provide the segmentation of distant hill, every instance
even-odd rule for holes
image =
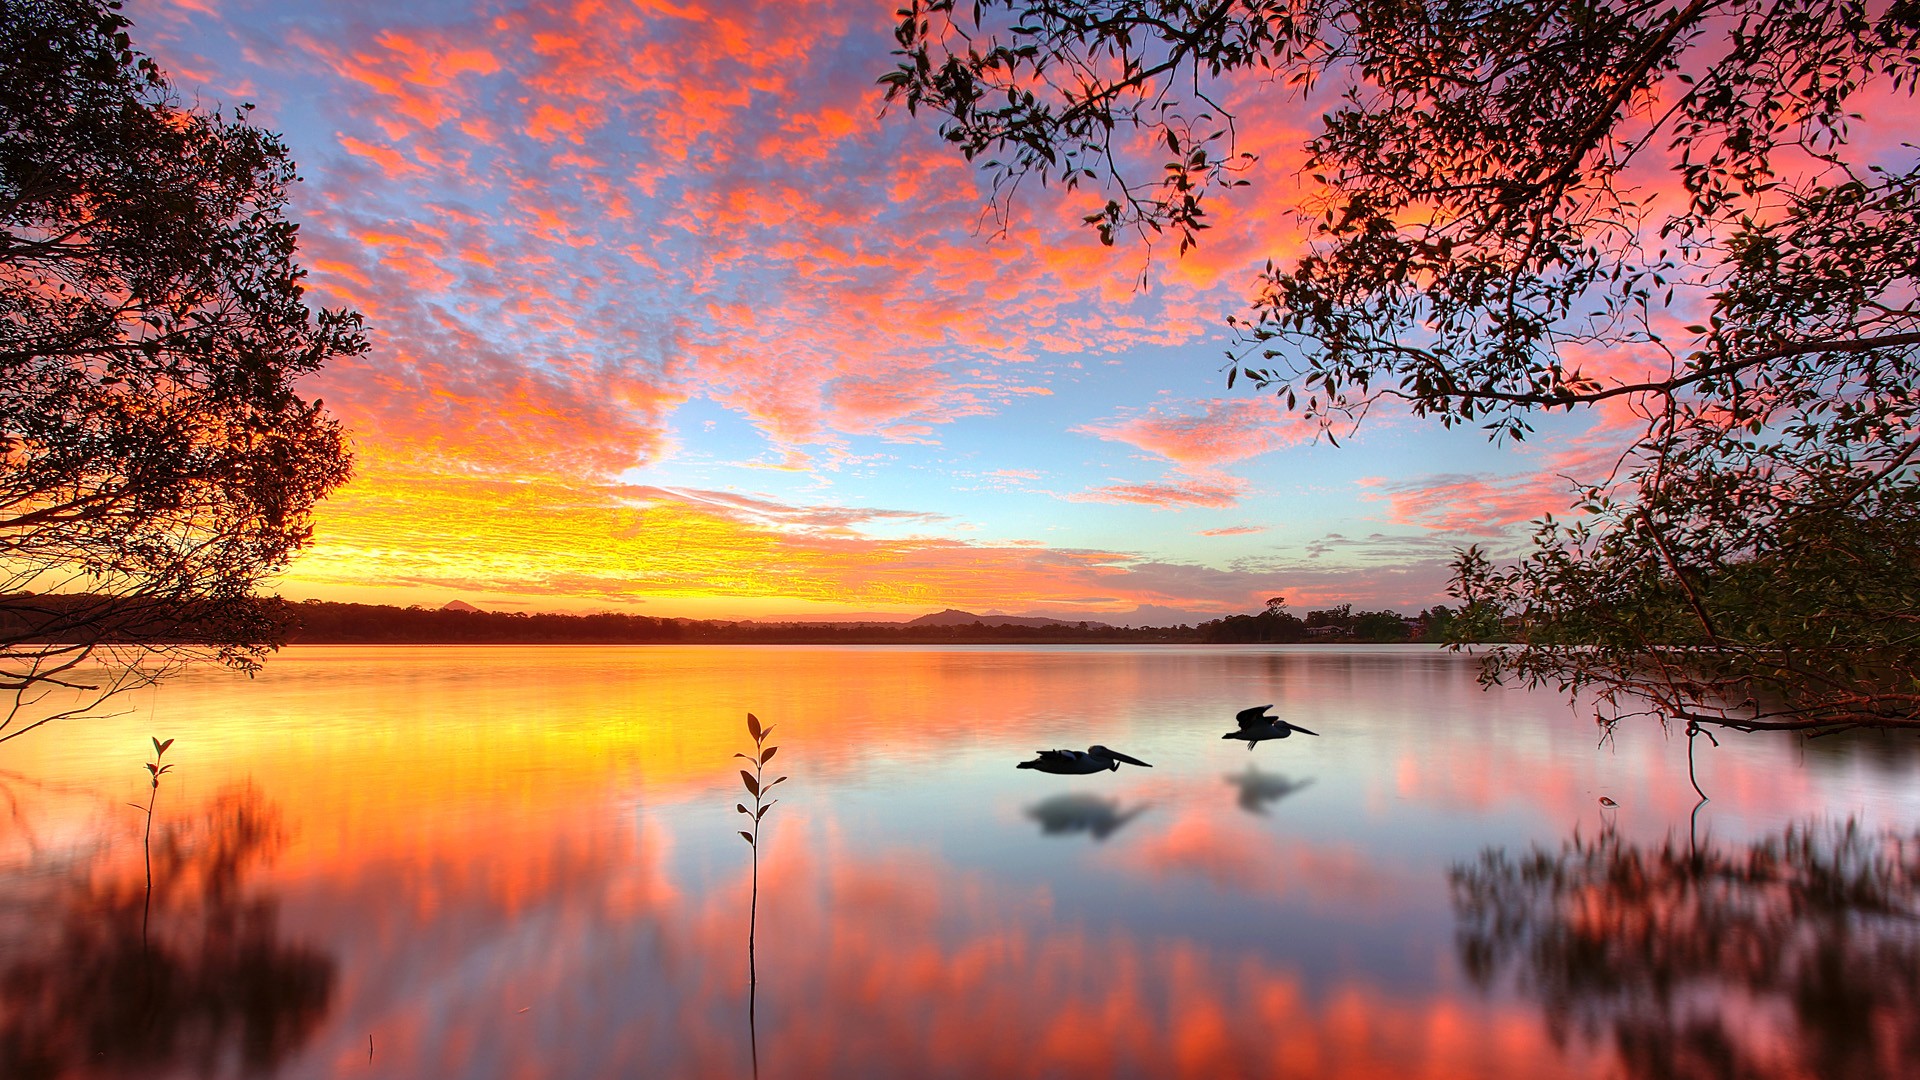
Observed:
[[[1068,626],[1079,626],[1083,624],[1091,628],[1106,628],[1108,624],[1081,620],[1071,621],[1053,618],[994,615],[983,616],[955,609],[947,609],[940,612],[925,615],[904,623],[905,626],[949,626],[970,625],[977,622],[989,626],[1007,625],[1029,627]]]
[[[455,599],[442,606],[441,610],[446,611],[469,612],[478,612],[482,610],[462,600]]]

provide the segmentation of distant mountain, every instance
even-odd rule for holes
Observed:
[[[1140,605],[1130,612],[1116,613],[1112,617],[1124,624],[1139,627],[1170,627],[1180,625],[1195,626],[1241,612],[1235,611],[1195,611],[1155,605]]]
[[[1066,626],[1078,626],[1084,621],[1090,627],[1103,627],[1108,624],[1083,620],[1068,620],[1046,617],[1030,617],[999,615],[980,615],[955,609],[947,609],[940,612],[925,615],[907,622],[904,626],[943,626],[968,625],[977,622],[987,626],[1011,625],[1029,627]]]
[[[467,612],[476,613],[482,610],[462,600],[456,599],[445,604],[440,610],[446,611]]]

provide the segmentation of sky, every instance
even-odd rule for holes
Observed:
[[[1232,88],[1243,148],[1261,159],[1194,252],[1100,243],[1077,219],[1106,195],[1024,189],[1003,229],[983,217],[986,181],[939,140],[932,121],[881,110],[895,0],[791,2],[370,3],[359,0],[130,0],[136,44],[162,63],[184,100],[209,108],[254,104],[253,121],[284,135],[304,177],[293,198],[312,303],[364,312],[373,348],[304,382],[352,432],[357,477],[317,511],[314,543],[274,586],[287,597],[438,606],[456,598],[493,610],[600,611],[699,618],[906,618],[945,608],[1162,625],[1255,610],[1280,595],[1296,613],[1341,602],[1411,611],[1443,600],[1451,552],[1470,543],[1509,549],[1539,514],[1567,506],[1565,475],[1612,446],[1605,417],[1570,417],[1518,447],[1384,411],[1332,444],[1263,391],[1226,385],[1227,315],[1244,312],[1259,267],[1302,251],[1300,148],[1318,111],[1257,84]]]

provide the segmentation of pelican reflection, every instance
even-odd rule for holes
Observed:
[[[1226,775],[1225,780],[1239,790],[1237,801],[1240,807],[1254,814],[1265,815],[1267,804],[1276,802],[1300,791],[1313,783],[1313,777],[1295,782],[1283,775],[1263,773],[1256,767],[1250,765],[1245,773]]]
[[[1065,794],[1055,796],[1027,809],[1027,815],[1040,823],[1044,834],[1059,835],[1085,832],[1095,839],[1102,841],[1149,808],[1145,803],[1123,812],[1118,800],[1087,794]]]

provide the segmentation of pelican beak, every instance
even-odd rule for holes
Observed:
[[[1148,763],[1120,752],[1108,750],[1107,755],[1118,761],[1138,766],[1147,767],[1153,767]]]
[[[1318,736],[1318,733],[1304,728],[1294,724],[1288,723],[1292,731],[1310,735]]]

